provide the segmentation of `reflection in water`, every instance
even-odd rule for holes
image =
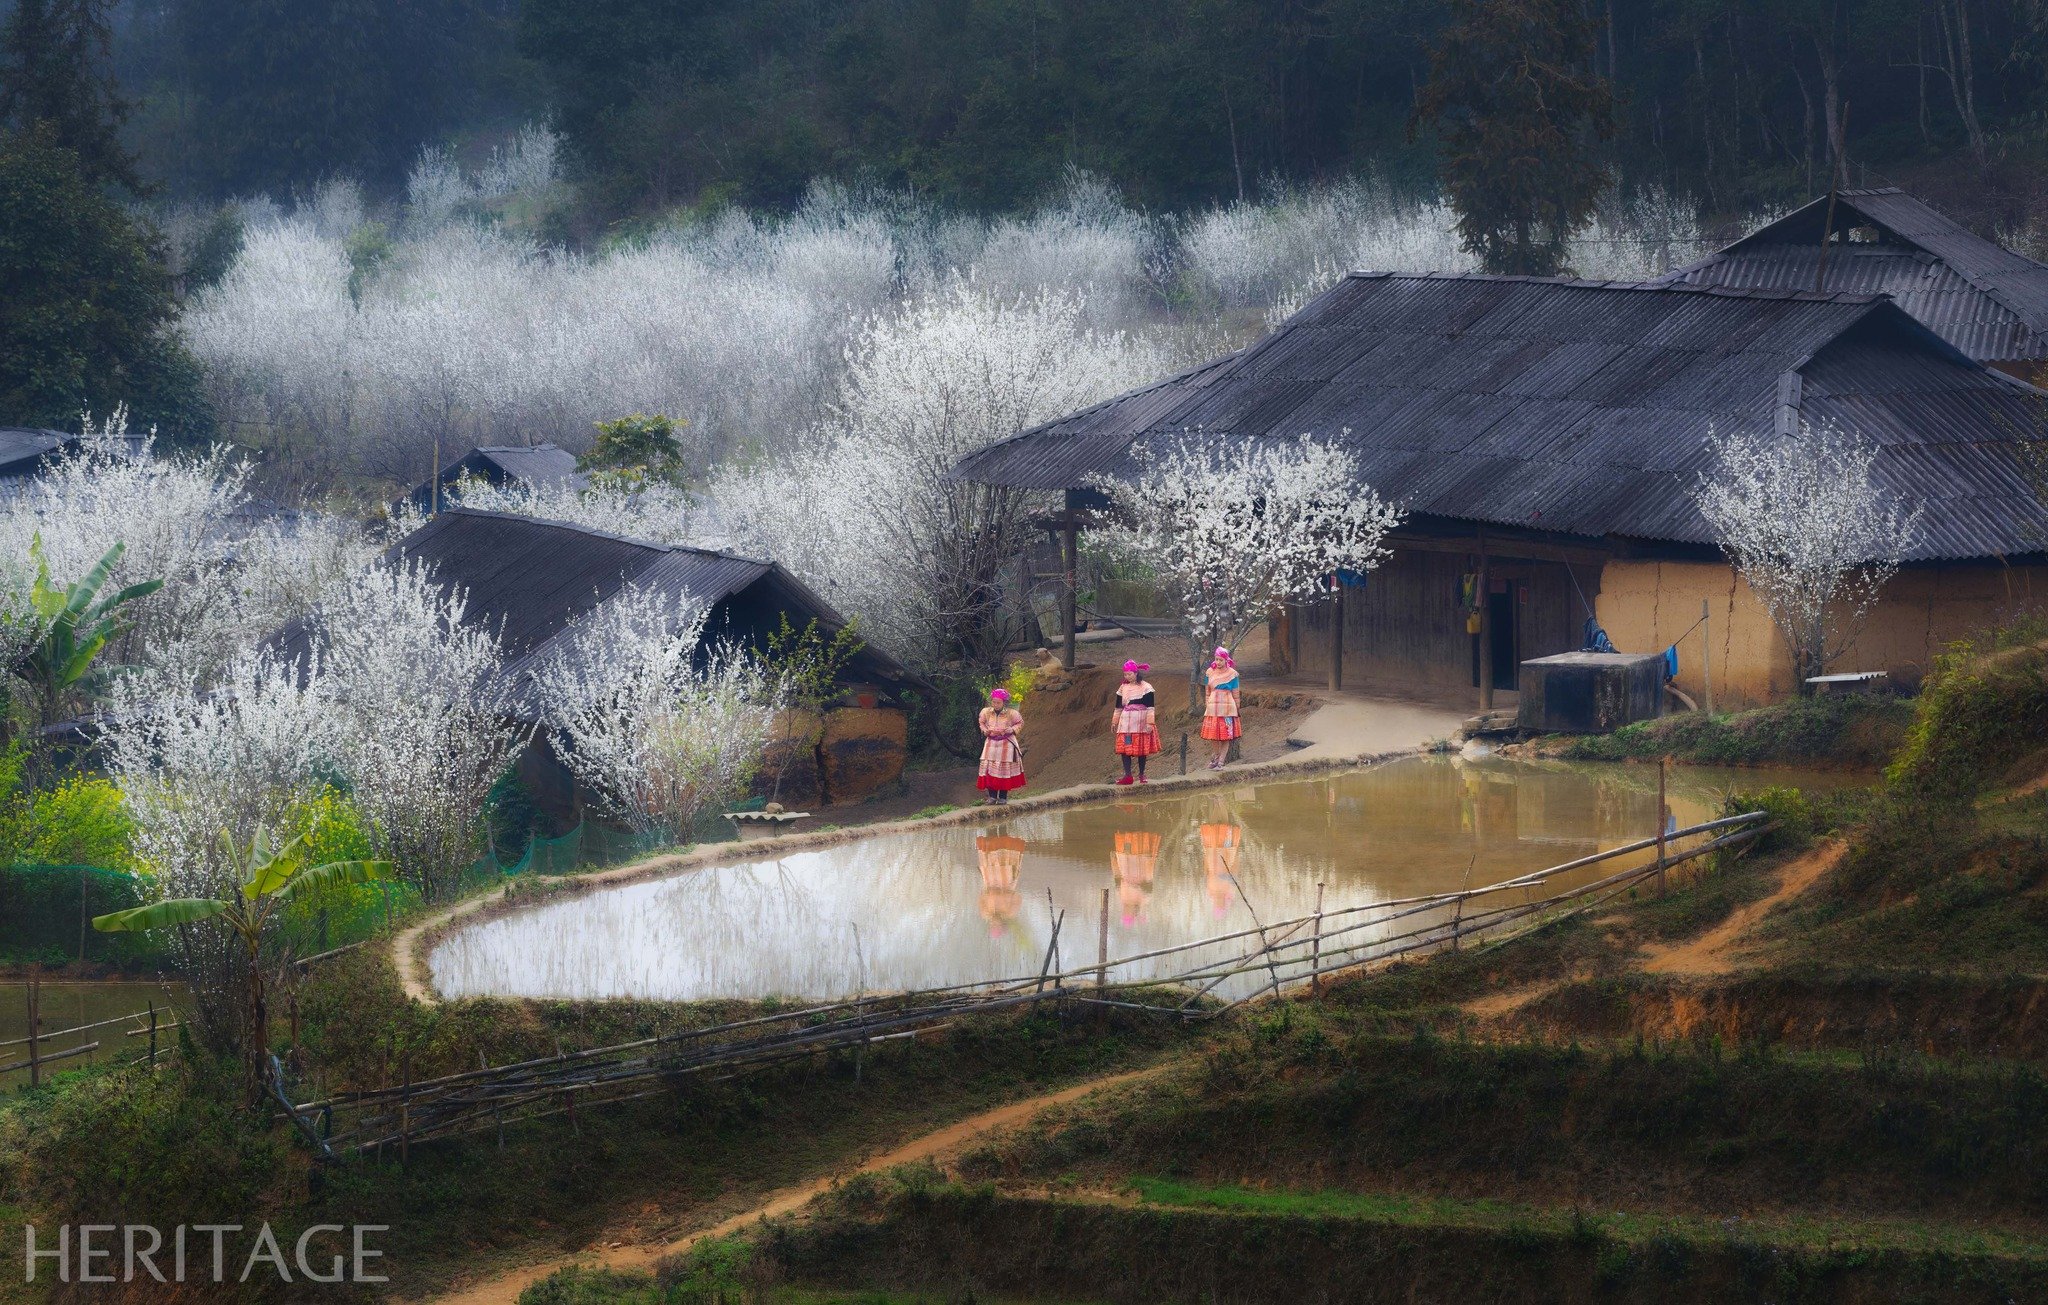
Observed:
[[[990,938],[1000,938],[1021,907],[1021,895],[1018,890],[1023,855],[1028,845],[1024,839],[1009,835],[982,835],[974,840],[982,884],[979,905],[980,914],[988,922]]]
[[[1067,913],[1059,958],[1067,967],[1092,964],[1103,888],[1112,888],[1111,958],[1179,944],[1313,911],[1317,882],[1327,882],[1328,910],[1491,883],[1652,835],[1659,826],[1653,768],[1420,757],[1335,776],[1025,815],[991,829],[933,828],[575,896],[463,929],[437,947],[429,960],[436,982],[446,995],[679,998],[848,995],[861,983],[850,940],[858,929],[868,989],[900,990],[1033,974],[1046,956],[1055,912]],[[1790,782],[1816,788],[1843,782],[1836,776],[1683,768],[1672,771],[1669,817],[1682,827],[1714,816],[1727,789]],[[1180,973],[1194,957],[1159,960],[1149,974]],[[1619,861],[1588,872],[1577,883],[1622,868]]]
[[[1163,841],[1161,834],[1147,830],[1118,830],[1113,836],[1111,867],[1122,924],[1127,928],[1135,925],[1152,890]],[[1129,813],[1141,809],[1125,804],[1120,810]]]
[[[184,985],[146,982],[43,982],[40,995],[43,1041],[39,1052],[47,1056],[97,1040],[101,1050],[55,1064],[49,1072],[79,1068],[91,1062],[144,1052],[147,1041],[126,1036],[130,1027],[147,1027],[147,1021],[139,1019],[132,1025],[120,1023],[65,1036],[52,1036],[67,1030],[145,1011],[152,1003],[160,1011],[161,1047],[173,1046],[178,1035],[168,1029],[180,1019],[174,1008],[188,996]],[[26,1047],[17,1042],[27,1036],[27,986],[25,982],[0,983],[0,1043],[17,1043],[0,1047],[0,1064],[12,1064],[26,1060]],[[0,1090],[28,1082],[27,1070],[0,1075]]]
[[[1236,874],[1243,835],[1242,827],[1234,823],[1203,823],[1197,831],[1202,853],[1205,878],[1205,889],[1213,916],[1220,920],[1226,917],[1237,893]]]

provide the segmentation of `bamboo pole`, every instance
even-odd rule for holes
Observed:
[[[1321,990],[1320,979],[1323,926],[1323,903],[1325,883],[1320,880],[1317,885],[1310,981],[1312,995],[1319,995]]]
[[[1494,682],[1491,641],[1490,586],[1490,571],[1484,530],[1477,531],[1479,558],[1476,600],[1478,605],[1479,627],[1477,638],[1479,693],[1479,709],[1482,713],[1490,711],[1494,704]]]
[[[1111,890],[1106,887],[1101,890],[1101,904],[1099,922],[1098,947],[1098,961],[1095,978],[1095,987],[1099,990],[1105,987],[1107,982],[1110,905]],[[1183,741],[1183,754],[1185,751],[1185,735]]]
[[[1667,889],[1666,867],[1667,863],[1666,826],[1668,757],[1659,757],[1656,823],[1656,856],[1658,896],[1665,896]]]
[[[27,1060],[30,1076],[31,1087],[39,1086],[41,1077],[41,1063],[39,1055],[40,1016],[40,967],[31,971],[28,993],[28,1017]]]

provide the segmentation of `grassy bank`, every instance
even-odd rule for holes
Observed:
[[[1535,744],[1538,751],[1572,760],[1605,761],[1655,760],[1663,756],[1688,764],[1736,766],[1802,766],[1877,771],[1887,764],[1905,738],[1914,718],[1914,702],[1892,695],[1843,695],[1798,699],[1744,712],[1717,714],[1690,712],[1626,726],[1609,734],[1578,736]]]

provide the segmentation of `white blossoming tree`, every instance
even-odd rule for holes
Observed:
[[[1750,430],[1710,436],[1715,464],[1695,484],[1692,498],[1730,560],[1792,647],[1796,680],[1802,688],[1849,648],[1918,529],[1923,509],[1903,503],[1877,485],[1873,472],[1877,449],[1831,422],[1802,422],[1796,436]]]
[[[976,672],[998,667],[1010,632],[1002,623],[1003,584],[1030,538],[1027,516],[1035,496],[1018,490],[961,482],[950,474],[962,455],[1131,387],[1157,373],[1158,356],[1125,334],[1089,326],[1085,291],[1003,293],[958,276],[910,300],[899,312],[870,319],[851,351],[833,415],[796,454],[762,469],[725,476],[709,494],[741,548],[768,553],[817,586],[842,610],[860,616],[864,636],[923,671],[964,664]]]
[[[1320,593],[1335,570],[1371,571],[1389,555],[1384,536],[1401,520],[1401,511],[1360,481],[1355,458],[1340,447],[1305,435],[1293,440],[1205,438],[1191,434],[1163,447],[1135,446],[1136,474],[1128,478],[1096,477],[1094,483],[1111,500],[1110,522],[1094,535],[1097,546],[1150,573],[1177,610],[1192,656],[1191,701],[1210,647],[1235,645],[1280,602]]]
[[[455,892],[460,874],[479,852],[485,796],[526,744],[531,730],[518,722],[496,632],[469,620],[465,593],[442,587],[419,565],[377,565],[360,569],[320,607],[321,671],[341,738],[334,760],[348,781],[354,802],[368,819],[378,852],[430,901]]]
[[[159,898],[225,897],[239,890],[234,866],[223,850],[222,834],[244,846],[260,826],[286,827],[295,808],[320,793],[337,740],[333,712],[318,670],[253,651],[234,658],[210,687],[182,689],[154,676],[116,681],[101,725],[100,746],[109,775],[118,783],[133,824],[133,846],[139,864],[152,874]],[[239,996],[247,988],[246,956],[229,931],[210,923],[181,926],[174,935],[180,970],[194,986],[202,1032],[216,1049],[230,1049],[239,1037]]]
[[[781,705],[774,681],[752,657],[732,648],[701,645],[705,611],[656,591],[628,587],[581,621],[561,654],[534,670],[533,687],[547,714],[551,744],[567,768],[596,794],[608,812],[640,833],[661,835],[673,843],[685,843],[698,816],[739,796],[759,766]]]

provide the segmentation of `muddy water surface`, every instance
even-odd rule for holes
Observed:
[[[1313,911],[1320,882],[1328,909],[1493,883],[1653,835],[1659,822],[1654,768],[1419,757],[1339,775],[1128,801],[875,837],[842,846],[593,892],[472,926],[445,940],[429,957],[434,981],[444,995],[671,999],[843,996],[859,991],[915,989],[1035,973],[1045,958],[1054,917],[1065,911],[1061,958],[1069,967],[1095,961],[1104,890],[1110,895],[1110,956],[1130,956]],[[1726,792],[1772,784],[1839,785],[1843,778],[1797,772],[1676,768],[1671,771],[1668,820],[1681,827],[1714,817]],[[1558,889],[1615,871],[1617,862],[1556,882]],[[1175,957],[1150,974],[1183,973],[1189,962]]]
[[[66,1070],[112,1056],[125,1057],[147,1051],[147,1038],[126,1036],[130,1028],[147,1028],[147,1018],[72,1033],[68,1030],[146,1011],[153,1001],[159,1012],[161,1048],[174,1046],[177,1034],[167,1028],[178,1020],[169,1007],[184,1000],[183,986],[141,982],[44,982],[41,986],[41,1018],[43,1037],[39,1042],[39,1054],[47,1056],[97,1041],[100,1047],[95,1052],[66,1059],[51,1066],[51,1071]],[[25,982],[0,980],[0,1068],[27,1060],[28,1009],[28,991]],[[0,1073],[0,1089],[28,1083],[26,1069]]]

